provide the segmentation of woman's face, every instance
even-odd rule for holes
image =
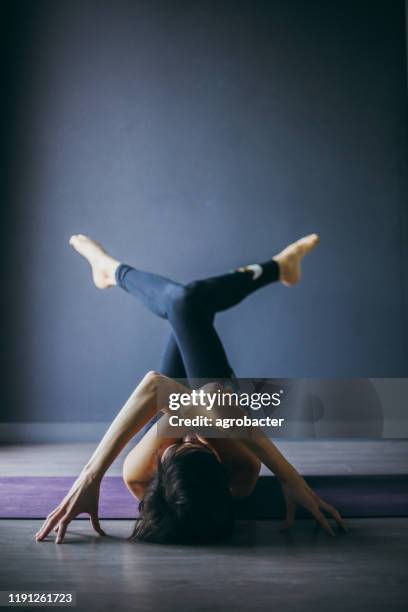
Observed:
[[[161,457],[162,462],[168,454],[170,449],[175,449],[175,453],[183,452],[184,449],[194,447],[203,451],[208,452],[216,456],[219,461],[221,461],[220,457],[216,450],[203,438],[197,434],[188,434],[179,442],[172,444],[165,449]]]

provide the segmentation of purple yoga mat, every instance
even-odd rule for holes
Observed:
[[[408,516],[408,475],[355,475],[307,476],[306,480],[319,496],[338,508],[345,517]],[[31,518],[42,519],[60,503],[74,481],[74,477],[0,477],[0,518]],[[250,497],[237,501],[235,505],[237,517],[243,519],[282,519],[285,515],[285,505],[277,479],[271,476],[261,476],[254,491]],[[120,477],[107,477],[102,480],[99,510],[99,516],[103,519],[134,519],[137,515],[138,502],[129,492]],[[298,516],[311,516],[299,507]]]
[[[0,518],[35,518],[42,519],[59,504],[70,488],[75,479],[74,477],[0,477]],[[138,501],[130,494],[121,477],[105,477],[102,482],[101,487],[99,510],[100,518],[110,519],[127,518],[132,519],[137,516]]]

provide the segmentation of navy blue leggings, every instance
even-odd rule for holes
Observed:
[[[168,320],[172,328],[172,332],[162,358],[159,372],[172,378],[230,378],[234,373],[228,361],[224,348],[214,325],[214,319],[216,313],[230,308],[258,289],[279,279],[279,266],[274,260],[261,264],[262,273],[255,281],[253,271],[236,271],[183,285],[172,281],[162,276],[138,270],[121,263],[115,272],[117,285],[139,299],[142,304],[155,314]]]

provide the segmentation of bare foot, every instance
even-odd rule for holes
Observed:
[[[298,283],[301,277],[301,264],[303,257],[316,247],[320,240],[319,236],[316,234],[310,234],[291,244],[273,258],[279,265],[281,282],[287,286],[292,286]]]
[[[120,262],[111,257],[103,248],[99,243],[82,234],[77,234],[70,237],[69,243],[75,250],[87,260],[91,267],[92,271],[93,281],[96,287],[100,289],[104,289],[116,285],[115,272]]]

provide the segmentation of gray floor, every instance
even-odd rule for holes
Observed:
[[[32,537],[39,523],[33,521],[0,521],[1,559],[0,590],[72,590],[77,592],[78,610],[133,610],[155,612],[183,610],[258,611],[270,610],[297,611],[406,611],[408,602],[407,575],[408,547],[408,519],[356,519],[350,522],[351,533],[330,538],[316,529],[311,521],[299,521],[292,535],[280,534],[276,522],[242,522],[232,544],[219,547],[185,547],[136,544],[125,540],[132,526],[129,521],[106,521],[104,525],[109,536],[105,538],[93,536],[87,522],[77,522],[70,531],[66,543],[58,546],[52,542],[36,543]]]
[[[34,534],[41,523],[29,520],[0,520],[0,590],[72,590],[77,592],[79,611],[128,610],[170,612],[189,609],[222,611],[273,610],[312,612],[323,610],[355,612],[370,610],[381,612],[407,611],[408,607],[407,567],[408,557],[408,519],[355,519],[350,521],[351,533],[329,538],[316,528],[313,521],[297,521],[292,534],[282,534],[276,521],[251,521],[239,523],[237,533],[230,544],[217,547],[186,547],[139,544],[126,541],[133,524],[128,521],[104,521],[103,525],[109,535],[105,539],[94,535],[87,521],[75,521],[70,527],[65,543],[57,547],[52,540],[36,544]],[[303,474],[382,473],[406,473],[408,443],[394,441],[330,441],[279,442],[279,447]],[[21,447],[11,446],[0,448],[0,476],[23,475],[75,475],[90,455],[94,445],[40,445]],[[111,475],[120,474],[122,457],[110,470]]]
[[[282,441],[275,442],[278,447],[303,475],[350,474],[396,474],[407,473],[408,465],[408,440],[296,440]],[[75,444],[47,444],[13,445],[0,446],[0,476],[70,476],[77,475],[92,453],[96,445],[92,443],[79,443]],[[109,475],[120,475],[122,463],[127,451],[126,449],[106,474]],[[267,473],[266,467],[262,473]]]

